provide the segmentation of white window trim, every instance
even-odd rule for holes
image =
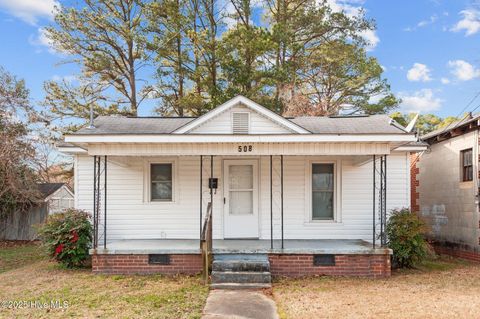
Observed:
[[[321,160],[311,159],[306,161],[305,186],[306,184],[305,205],[306,208],[305,213],[305,224],[322,224],[341,223],[342,219],[341,212],[341,160]],[[313,220],[312,201],[312,164],[334,164],[334,198],[333,219],[317,220]]]
[[[148,204],[157,205],[163,205],[170,204],[178,202],[177,189],[177,183],[178,175],[177,171],[178,163],[178,158],[153,158],[151,159],[144,159],[144,193],[143,195],[144,203]],[[172,200],[151,200],[151,164],[172,164]]]
[[[230,119],[231,127],[231,133],[234,134],[234,130],[233,121],[233,117],[235,113],[247,114],[248,116],[248,133],[246,134],[251,134],[251,117],[250,112],[246,111],[237,111],[233,110],[231,113]],[[236,135],[241,135],[239,134],[235,134]]]

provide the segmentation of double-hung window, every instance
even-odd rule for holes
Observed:
[[[312,176],[312,220],[334,220],[334,203],[335,199],[334,188],[334,176],[335,168],[333,163],[312,163]]]
[[[150,166],[150,201],[173,201],[173,163],[151,163]]]
[[[464,182],[473,180],[473,156],[472,149],[468,149],[461,151],[462,175],[462,181]]]

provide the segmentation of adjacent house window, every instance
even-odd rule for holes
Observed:
[[[173,199],[172,193],[173,185],[172,163],[156,163],[154,164],[150,164],[150,201],[172,201]]]
[[[462,174],[462,181],[472,181],[473,179],[473,156],[472,149],[469,149],[461,151]]]
[[[330,163],[326,164],[318,164],[314,163],[312,166],[312,220],[330,220],[334,218],[334,164]]]

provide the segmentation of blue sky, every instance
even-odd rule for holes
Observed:
[[[350,14],[355,14],[361,6],[366,10],[368,17],[376,20],[377,32],[364,35],[373,43],[368,53],[378,58],[385,71],[384,75],[388,80],[394,93],[404,100],[400,111],[419,111],[425,113],[434,113],[441,116],[458,115],[480,89],[480,2],[471,0],[328,0],[335,10],[344,10]],[[40,101],[43,96],[43,81],[53,79],[70,78],[76,71],[76,66],[61,64],[64,58],[50,49],[40,29],[51,22],[51,11],[57,0],[0,0],[0,42],[2,46],[0,53],[0,64],[11,72],[25,79],[34,101]],[[151,115],[152,103],[146,103],[140,110],[141,115]],[[480,97],[467,109],[471,110],[480,104]]]

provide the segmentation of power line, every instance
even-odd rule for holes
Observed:
[[[475,95],[469,102],[459,113],[457,116],[454,116],[457,118],[466,111],[466,110],[480,95],[480,91],[475,94]],[[468,114],[467,115],[462,118],[462,119],[458,121],[454,121],[448,124],[442,131],[437,134],[440,135],[447,131],[447,130],[452,124],[456,123],[458,124],[462,122]],[[473,109],[474,110],[469,111],[472,112],[479,108],[480,106],[480,104]]]

